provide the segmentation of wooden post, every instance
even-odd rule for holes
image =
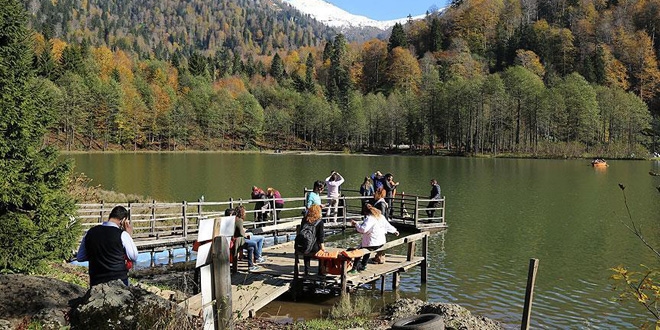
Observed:
[[[104,201],[101,201],[101,209],[100,214],[99,223],[102,223],[104,220]]]
[[[156,216],[155,205],[155,200],[152,200],[151,212],[150,227],[150,231],[152,235],[155,233],[155,220]]]
[[[421,264],[421,283],[427,283],[428,260],[428,244],[429,236],[427,233],[422,239],[422,256],[424,259]]]
[[[131,205],[130,201],[127,205],[128,213],[128,219],[129,221],[132,220],[132,212]]]
[[[407,257],[407,261],[412,261],[413,258],[415,253],[416,243],[415,241],[410,241],[412,242],[408,242],[408,248]]]
[[[405,192],[402,192],[400,195],[401,200],[400,203],[400,216],[403,220],[404,218],[405,200]]]
[[[341,296],[345,296],[348,294],[347,287],[347,272],[348,272],[347,268],[347,264],[348,260],[343,259],[341,265],[341,272],[342,270],[341,277]]]
[[[381,280],[380,290],[381,296],[384,295],[385,287],[385,281],[386,283],[385,275],[382,275],[380,276]]]
[[[342,197],[343,203],[342,209],[343,217],[343,225],[344,229],[342,229],[343,231],[346,227],[347,223],[347,202],[345,196]]]
[[[417,228],[417,226],[419,215],[419,210],[418,212],[419,204],[419,198],[417,195],[415,198],[415,204],[414,217],[413,219],[414,223],[414,227]]]
[[[183,237],[186,238],[187,238],[188,234],[188,230],[187,226],[188,222],[187,215],[187,203],[188,202],[184,201],[182,203],[182,219]]]
[[[538,268],[539,259],[530,259],[528,275],[528,279],[525,297],[523,314],[521,328],[523,330],[529,329],[529,325],[531,317],[531,312],[534,288],[536,276]]]
[[[397,271],[393,273],[392,288],[393,291],[395,291],[398,289],[400,280],[400,273]]]
[[[445,223],[445,200],[446,199],[442,198],[441,203],[442,206],[441,211],[440,213],[442,217],[441,221],[444,225]]]
[[[232,210],[234,207],[234,203],[233,198],[230,198],[229,201],[229,206]]]
[[[198,217],[198,218],[201,217],[202,211],[202,205],[203,199],[199,198],[201,199],[198,199],[197,211]]]
[[[229,244],[225,237],[215,237],[213,241],[212,250],[212,254],[213,262],[212,267],[213,289],[213,299],[216,305],[215,311],[216,315],[215,329],[233,329],[231,302],[232,297],[231,292],[231,280],[229,260]]]

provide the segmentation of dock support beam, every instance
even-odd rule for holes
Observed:
[[[392,289],[393,291],[397,291],[400,283],[400,274],[398,271],[393,273],[392,285]]]
[[[430,236],[426,235],[422,238],[422,256],[424,259],[421,264],[421,271],[420,269],[421,277],[421,283],[427,283],[428,261],[428,243],[429,237]]]

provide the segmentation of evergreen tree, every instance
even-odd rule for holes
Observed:
[[[32,53],[28,42],[30,34],[26,27],[26,16],[22,3],[16,0],[0,0],[3,13],[0,17],[0,84],[2,91],[0,102],[0,124],[2,135],[0,142],[0,216],[0,269],[23,271],[33,270],[46,260],[68,257],[80,233],[79,227],[70,220],[74,212],[74,202],[67,194],[65,188],[72,163],[59,161],[57,152],[52,147],[43,147],[42,139],[54,117],[44,97],[45,90],[35,77],[31,67]]]
[[[310,92],[311,93],[315,93],[314,72],[314,61],[313,54],[309,53],[306,60],[306,67],[305,80],[306,90]]]
[[[189,60],[189,70],[192,75],[197,76],[204,76],[208,75],[208,63],[204,56],[198,53],[199,52],[194,52],[191,56]]]
[[[270,73],[278,82],[281,82],[284,77],[285,70],[284,69],[284,64],[281,58],[277,52],[274,56],[271,64]]]
[[[79,46],[71,45],[67,45],[62,54],[60,67],[64,71],[69,71],[78,74],[82,75],[84,72],[84,63],[81,49]]]
[[[407,37],[402,25],[400,23],[396,23],[392,29],[391,35],[389,39],[388,48],[388,52],[397,47],[401,47],[405,48],[407,45]]]

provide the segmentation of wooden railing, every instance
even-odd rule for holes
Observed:
[[[279,209],[268,208],[265,212],[267,217],[259,217],[264,211],[254,208],[259,203],[267,203],[274,206],[274,199],[232,199],[222,202],[210,202],[199,200],[194,202],[164,203],[153,201],[149,203],[128,203],[123,205],[129,210],[129,217],[134,228],[133,236],[139,250],[152,250],[160,245],[154,241],[164,240],[163,246],[179,245],[184,247],[196,239],[200,219],[216,217],[224,215],[226,209],[233,208],[238,205],[243,205],[246,209],[245,227],[256,233],[272,233],[275,238],[281,233],[294,231],[296,225],[300,223],[301,215],[304,210],[305,197],[294,197],[292,198],[283,198],[286,207]],[[426,208],[429,199],[401,193],[396,196],[393,203],[394,215],[392,222],[416,227],[421,223],[436,223],[445,224],[445,199],[439,200],[436,208]],[[372,198],[360,196],[358,191],[343,190],[340,199],[336,224],[334,216],[327,220],[327,227],[347,227],[351,220],[361,220],[360,212],[363,201]],[[78,204],[77,218],[85,230],[106,220],[115,204],[101,202],[92,204]],[[427,217],[425,210],[434,210],[437,214],[433,217]],[[322,197],[324,203],[328,201]]]

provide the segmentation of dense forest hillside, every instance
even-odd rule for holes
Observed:
[[[40,16],[41,7],[31,3],[35,29],[34,66],[49,91],[58,122],[50,141],[68,149],[151,149],[164,150],[269,147],[371,150],[404,144],[432,153],[437,147],[465,153],[512,153],[546,157],[575,157],[595,155],[611,157],[643,157],[658,149],[660,72],[657,60],[660,49],[654,37],[660,22],[660,0],[594,1],[463,0],[454,2],[444,13],[396,25],[388,39],[351,43],[340,33],[324,42],[321,34],[306,38],[298,19],[264,26],[263,22],[289,12],[267,1],[223,1],[213,19],[203,19],[205,5],[153,3],[133,12],[111,2],[118,10],[97,12],[100,22],[87,15],[73,15]],[[129,29],[113,23],[134,15],[141,18]],[[160,25],[186,32],[173,36],[159,30]],[[79,28],[80,17],[95,28]],[[174,24],[195,17],[195,24]],[[264,8],[263,16],[253,8]],[[50,7],[64,6],[62,0]],[[172,52],[166,44],[181,50]],[[271,40],[262,44],[248,41]]]
[[[70,42],[101,46],[137,53],[144,57],[169,59],[176,51],[188,57],[193,51],[210,52],[223,48],[244,54],[251,53],[272,55],[274,50],[320,45],[332,36],[332,30],[309,18],[302,15],[291,7],[276,0],[194,0],[190,1],[152,0],[140,1],[128,0],[28,0],[27,6],[33,28],[49,38],[55,37]]]

